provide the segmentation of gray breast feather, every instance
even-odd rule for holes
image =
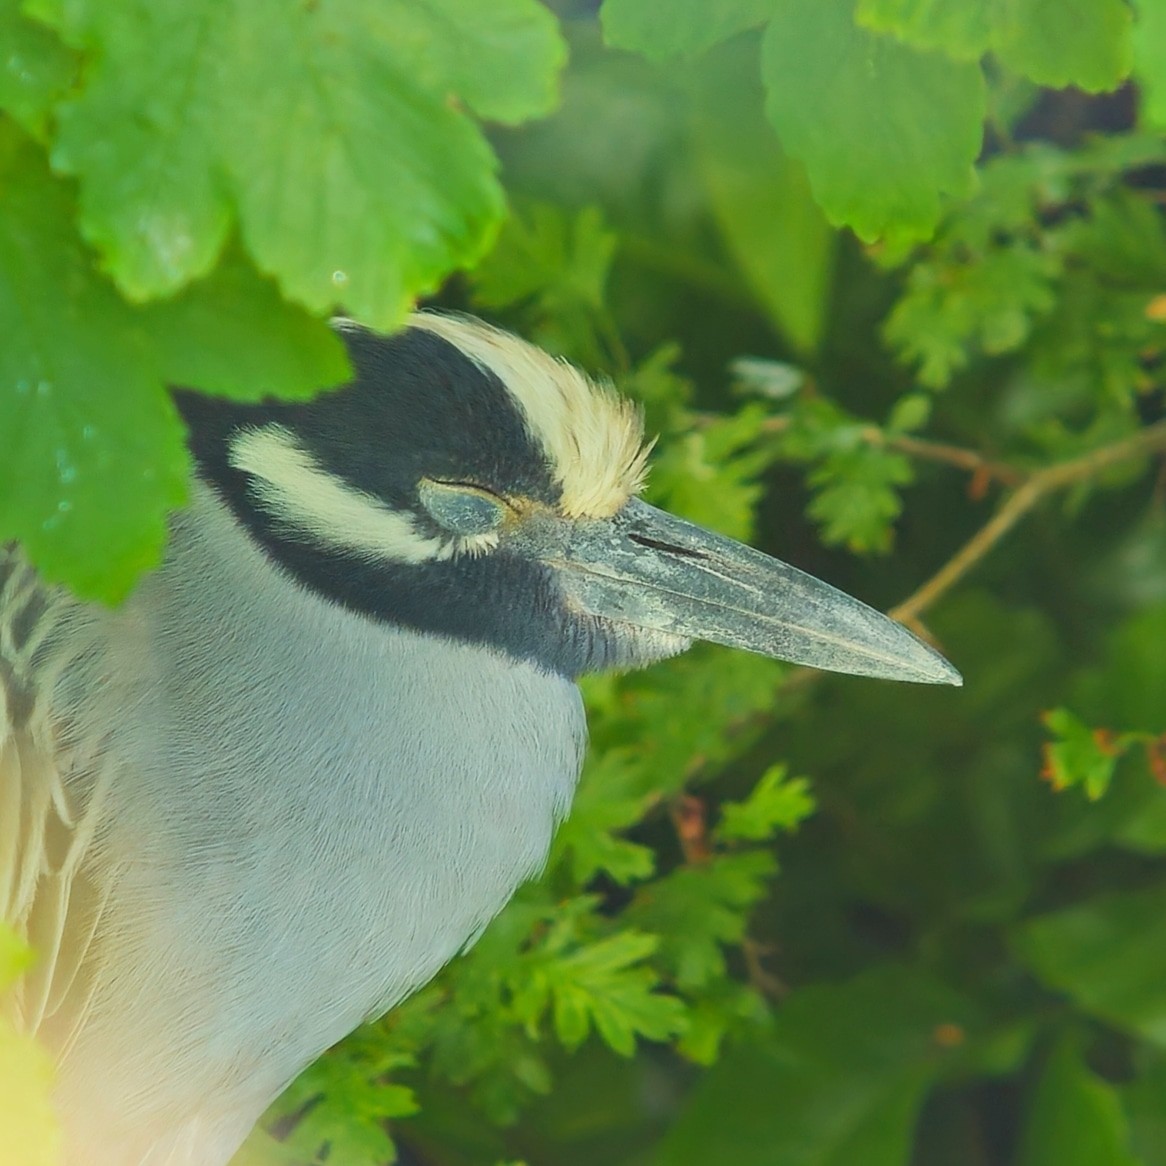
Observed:
[[[166,566],[116,612],[77,607],[69,619],[88,628],[84,658],[39,679],[79,761],[59,781],[84,801],[102,774],[110,775],[81,866],[102,905],[101,942],[88,949],[87,996],[60,1049],[59,1097],[74,1144],[106,1145],[109,1166],[224,1162],[281,1087],[336,1039],[423,983],[485,926],[517,886],[544,862],[554,823],[565,813],[581,764],[585,730],[579,693],[568,681],[486,650],[400,631],[344,613],[274,572],[206,490],[199,490],[193,508],[179,517]]]

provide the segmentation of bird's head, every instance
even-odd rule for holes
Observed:
[[[305,404],[238,405],[178,392],[200,471],[266,553],[301,585],[372,619],[484,645],[567,676],[609,667],[635,667],[677,652],[700,638],[834,671],[931,683],[959,683],[958,672],[899,624],[833,588],[775,559],[652,507],[638,498],[647,456],[639,414],[631,404],[522,340],[467,317],[419,313],[397,334],[385,337],[344,322],[338,325],[356,372],[352,383]]]

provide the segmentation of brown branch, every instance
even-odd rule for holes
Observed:
[[[1028,473],[1023,469],[988,458],[976,450],[950,444],[926,440],[904,435],[888,435],[876,425],[864,425],[859,430],[860,438],[867,444],[891,449],[913,458],[949,465],[970,473],[982,480],[994,480],[1008,486],[1018,486],[1027,479]],[[788,428],[791,421],[785,417],[771,417],[763,423],[763,432],[778,433]]]
[[[996,513],[935,575],[904,601],[888,613],[892,618],[917,627],[919,617],[964,576],[1030,511],[1048,495],[1094,477],[1106,469],[1135,457],[1166,450],[1166,422],[1160,422],[1128,438],[1098,448],[1080,457],[1035,471],[1005,500]]]
[[[873,444],[880,444],[911,457],[950,465],[969,472],[978,477],[994,480],[1008,486],[1019,486],[1028,476],[1026,471],[1010,465],[988,459],[977,451],[958,446],[919,439],[904,435],[887,436],[875,426],[863,430],[863,438]]]

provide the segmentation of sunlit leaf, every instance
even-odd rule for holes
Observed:
[[[854,25],[852,0],[779,0],[765,37],[762,71],[768,93],[767,112],[785,148],[805,164],[814,193],[832,223],[851,227],[863,240],[918,238],[931,234],[940,218],[941,195],[967,195],[974,187],[973,163],[980,150],[985,101],[983,79],[975,62],[954,62],[944,56],[915,49]]]
[[[1005,66],[1041,85],[1057,87],[1072,85],[1090,92],[1113,89],[1126,77],[1130,66],[1130,8],[1118,0],[890,0],[858,0],[857,21],[874,30],[891,33],[920,48],[941,50],[958,59],[974,59],[991,49]]]
[[[77,2],[57,11],[45,1],[44,9],[73,39],[100,50],[84,90],[63,108],[55,164],[81,179],[81,224],[121,288],[134,299],[172,291],[211,269],[236,214],[249,252],[289,297],[320,313],[340,305],[365,323],[386,328],[398,322],[413,296],[435,285],[454,265],[471,263],[483,254],[503,213],[492,153],[471,121],[448,101],[455,94],[480,114],[509,121],[548,111],[564,52],[550,15],[533,0],[506,0],[484,12],[468,0],[430,0],[423,4],[338,0],[286,9],[272,1],[196,6],[177,0],[114,6]]]
[[[761,24],[769,16],[772,9],[771,0],[721,0],[711,5],[703,0],[678,0],[665,6],[653,0],[605,0],[601,10],[601,18],[606,39],[614,47],[636,51],[656,61],[675,56],[693,56],[746,29]]]
[[[48,1057],[32,1040],[19,1034],[0,1010],[0,1129],[3,1133],[0,1143],[0,1162],[5,1166],[58,1166],[60,1159],[60,1139],[55,1115],[50,1102],[50,1092],[53,1076]],[[0,1005],[11,984],[31,962],[34,955],[15,936],[4,921],[0,919]]]
[[[48,579],[67,582],[87,596],[114,599],[123,596],[142,570],[157,564],[165,540],[165,513],[183,500],[188,462],[180,423],[142,329],[112,288],[93,272],[73,233],[70,201],[30,150],[6,140],[0,147],[4,179],[0,186],[0,329],[8,339],[0,354],[0,539],[19,539]]]

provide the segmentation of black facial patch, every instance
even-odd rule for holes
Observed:
[[[202,472],[234,503],[238,494],[247,495],[247,475],[228,465],[230,441],[242,429],[277,423],[293,433],[299,445],[326,470],[357,489],[382,499],[394,509],[417,510],[416,488],[421,476],[469,482],[503,494],[516,493],[556,506],[562,495],[543,450],[529,433],[515,401],[495,374],[479,367],[450,342],[424,329],[412,328],[388,337],[348,326],[340,331],[356,374],[353,382],[303,403],[264,402],[246,406],[177,389],[174,397],[189,427],[191,447]]]
[[[351,383],[304,404],[272,402],[244,406],[178,389],[173,394],[189,428],[189,440],[202,477],[212,485],[267,554],[319,595],[375,619],[492,647],[568,676],[616,663],[620,648],[613,630],[601,621],[567,612],[550,569],[504,550],[417,563],[367,559],[343,549],[291,538],[254,499],[248,473],[230,466],[231,441],[241,430],[279,424],[325,471],[394,508],[414,513],[419,535],[430,537],[443,533],[419,511],[417,488],[421,477],[475,484],[504,495],[521,495],[556,507],[562,495],[543,450],[528,432],[516,403],[495,374],[483,370],[451,343],[427,330],[413,328],[390,337],[347,327],[340,330],[357,375]]]

